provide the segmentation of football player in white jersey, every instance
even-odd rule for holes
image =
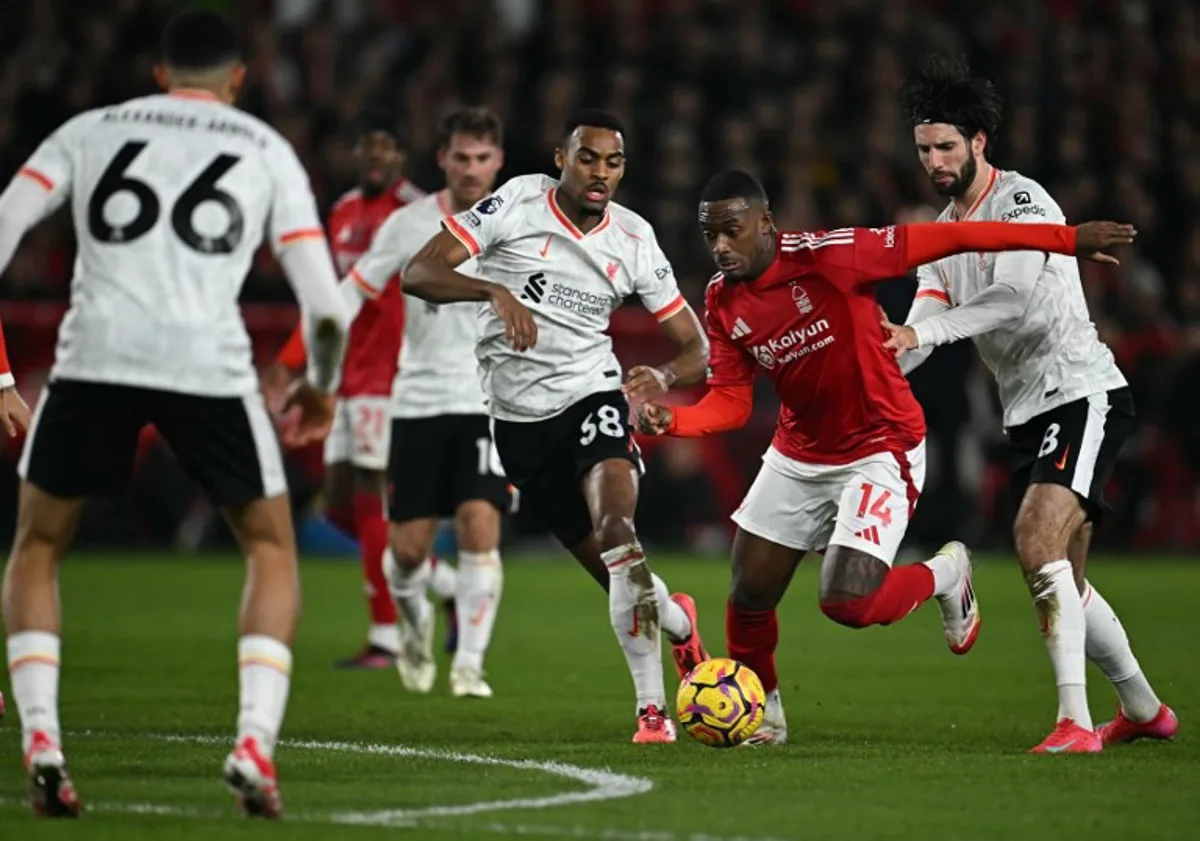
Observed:
[[[629,419],[629,399],[660,395],[676,380],[697,378],[707,362],[708,343],[695,315],[679,293],[672,269],[658,245],[652,227],[637,214],[611,201],[626,167],[622,123],[603,111],[585,111],[569,119],[554,159],[562,180],[538,174],[515,177],[471,209],[445,219],[442,230],[423,247],[405,271],[405,292],[431,302],[474,301],[490,304],[480,307],[477,346],[499,459],[508,478],[520,491],[522,504],[540,514],[551,531],[609,593],[610,621],[627,659],[636,690],[637,743],[673,742],[676,730],[668,714],[662,673],[660,628],[671,639],[681,675],[706,657],[699,635],[693,600],[684,594],[672,595],[648,566],[633,524],[641,462]],[[676,359],[658,368],[634,367],[625,383],[607,331],[612,311],[635,292],[680,349]],[[454,270],[473,258],[482,279]]]
[[[493,691],[483,677],[483,661],[497,612],[503,580],[499,550],[502,513],[510,508],[511,493],[491,439],[487,409],[474,353],[479,304],[468,302],[438,304],[408,300],[400,362],[392,392],[388,511],[391,551],[384,566],[399,610],[402,646],[396,663],[405,686],[414,692],[430,692],[437,672],[432,653],[434,610],[424,592],[430,572],[429,558],[440,518],[454,517],[459,550],[456,603],[459,640],[449,675],[452,696],[491,697]],[[381,294],[391,276],[402,271],[419,249],[440,230],[443,219],[468,210],[490,193],[503,162],[501,118],[483,108],[462,108],[445,115],[438,127],[438,165],[446,173],[447,187],[390,214],[348,276],[351,283],[368,299]],[[470,273],[474,259],[459,268]]]
[[[267,124],[232,107],[246,75],[232,24],[214,13],[196,12],[179,15],[164,30],[158,80],[168,92],[80,113],[43,141],[0,198],[0,268],[6,265],[24,232],[69,198],[78,242],[69,309],[63,321],[49,384],[41,396],[19,464],[21,479],[16,537],[2,587],[8,661],[35,813],[52,817],[77,816],[81,807],[65,765],[57,705],[60,653],[57,572],[87,498],[128,478],[140,428],[153,423],[186,469],[223,509],[248,560],[238,640],[240,700],[235,745],[224,766],[224,779],[248,814],[275,817],[282,811],[272,754],[285,710],[300,597],[295,544],[282,459],[252,364],[250,343],[238,306],[238,294],[259,244],[268,236],[305,312],[310,360],[307,377],[290,398],[302,408],[297,437],[322,437],[328,432],[348,317],[307,177],[291,146]]]
[[[1174,712],[1156,697],[1132,652],[1126,633],[1111,607],[1085,577],[1085,563],[1093,527],[1105,510],[1103,493],[1121,447],[1134,428],[1134,407],[1126,381],[1090,320],[1075,258],[1040,252],[1014,252],[1002,254],[966,254],[943,259],[918,270],[919,287],[905,326],[887,325],[892,334],[886,344],[900,354],[903,369],[913,370],[938,345],[971,337],[998,383],[1006,428],[1015,455],[1014,486],[1023,497],[1013,529],[1016,548],[1032,594],[1056,676],[1059,700],[1056,729],[1033,752],[1096,752],[1108,745],[1144,738],[1168,739],[1179,726]],[[1062,211],[1040,184],[1016,172],[998,170],[988,161],[988,144],[1000,121],[1000,102],[989,81],[970,78],[963,63],[934,57],[905,83],[902,99],[914,129],[918,155],[937,192],[951,199],[938,221],[1065,222]],[[1086,656],[1106,674],[1120,698],[1117,718],[1094,731],[1085,691]]]

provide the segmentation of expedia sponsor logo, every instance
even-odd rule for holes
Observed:
[[[1000,217],[1001,221],[1008,222],[1012,221],[1024,216],[1031,215],[1042,217],[1047,216],[1047,211],[1043,206],[1035,204],[1023,204],[1015,207],[1011,210],[1005,213]]]
[[[748,350],[764,368],[771,369],[795,360],[807,354],[827,346],[833,342],[835,337],[829,334],[829,323],[823,318],[803,328],[794,328],[782,337],[769,339],[766,343],[752,346]]]

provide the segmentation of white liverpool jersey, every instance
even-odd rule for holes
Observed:
[[[434,305],[408,295],[405,302],[404,337],[392,393],[392,417],[418,418],[457,414],[488,414],[475,353],[476,334],[481,304],[468,302]],[[440,191],[421,198],[391,214],[376,232],[369,249],[356,263],[350,274],[351,279],[371,297],[380,294],[391,276],[404,269],[418,251],[439,232],[442,221],[450,212]],[[473,274],[477,262],[472,258],[458,269],[465,274]]]
[[[1043,263],[1024,314],[1010,324],[973,337],[981,358],[997,380],[1006,429],[1017,426],[1058,406],[1098,393],[1125,386],[1126,382],[1109,348],[1101,342],[1090,318],[1075,256],[1049,254]],[[1040,184],[1014,171],[994,170],[987,188],[963,221],[990,221],[1067,224],[1062,211]],[[948,307],[957,307],[994,283],[997,253],[966,253],[945,258],[919,268],[917,296],[936,299]],[[952,203],[939,216],[937,221],[956,221]]]
[[[543,174],[514,177],[470,210],[446,219],[444,225],[478,260],[478,275],[504,286],[532,312],[539,333],[535,348],[517,353],[506,341],[504,324],[487,305],[480,308],[481,320],[477,349],[492,416],[506,421],[534,421],[553,417],[588,395],[621,388],[622,373],[608,334],[611,313],[635,292],[660,322],[680,312],[685,307],[671,267],[658,244],[651,226],[641,217],[619,204],[611,202],[601,222],[585,235],[560,210],[554,197],[558,181]]]
[[[275,250],[298,239],[324,236],[308,178],[289,143],[264,122],[200,92],[179,92],[135,99],[80,114],[63,125],[42,143],[21,171],[49,191],[55,207],[69,196],[78,244],[68,310],[61,325],[51,377],[138,386],[206,396],[237,396],[255,392],[259,388],[237,297],[256,251],[267,233]]]

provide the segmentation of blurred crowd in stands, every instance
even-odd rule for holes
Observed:
[[[44,136],[77,111],[153,91],[152,68],[163,21],[184,5],[222,9],[240,22],[249,56],[250,80],[240,105],[271,122],[297,147],[325,209],[354,181],[349,121],[368,103],[392,106],[406,124],[410,179],[428,190],[440,185],[431,147],[437,115],[456,103],[487,104],[508,121],[505,177],[551,168],[563,118],[580,106],[608,107],[627,123],[628,173],[618,198],[654,222],[688,297],[698,309],[711,268],[694,223],[697,194],[709,173],[730,165],[750,170],[765,180],[781,227],[809,229],[931,220],[941,207],[918,166],[911,133],[897,106],[897,88],[911,64],[930,48],[963,53],[976,74],[994,79],[1005,101],[1003,126],[993,143],[995,164],[1040,179],[1074,222],[1107,217],[1136,223],[1140,237],[1117,269],[1083,264],[1084,282],[1095,322],[1133,385],[1141,422],[1111,489],[1115,510],[1102,529],[1107,547],[1192,549],[1200,544],[1200,8],[1187,0],[664,0],[211,0],[184,4],[159,0],[42,0],[6,8],[0,81],[0,178],[7,179]],[[930,424],[930,474],[911,536],[924,545],[952,535],[1003,547],[1011,516],[994,388],[969,343],[940,349],[912,378]],[[754,472],[773,423],[775,403],[764,385],[751,429],[713,448],[693,442],[652,448],[641,530],[661,542],[697,545],[709,542]],[[72,259],[71,226],[62,213],[29,235],[0,283],[3,301],[66,299]],[[287,303],[291,295],[274,262],[265,255],[245,287],[246,301]],[[904,318],[914,285],[910,278],[880,287],[880,300],[895,321]],[[615,332],[620,354],[655,346],[636,319]],[[23,347],[9,341],[19,367]],[[269,333],[263,353],[282,335]]]

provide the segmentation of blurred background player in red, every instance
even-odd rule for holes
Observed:
[[[12,439],[28,428],[30,420],[30,410],[16,388],[14,376],[8,358],[6,344],[2,329],[0,329],[0,421],[6,434]],[[0,691],[0,719],[4,718],[5,706],[3,693]],[[1,252],[4,246],[0,246]]]
[[[399,649],[396,610],[383,576],[382,557],[387,545],[387,524],[383,509],[391,424],[389,404],[403,334],[404,300],[397,278],[390,279],[383,293],[364,304],[351,327],[333,428],[325,444],[325,506],[328,519],[343,532],[359,541],[370,624],[364,649],[336,664],[343,668],[390,668]],[[333,206],[326,228],[339,275],[344,276],[367,250],[379,226],[394,211],[425,195],[402,175],[406,156],[397,117],[387,110],[369,108],[354,124],[359,185],[342,196]],[[263,379],[271,406],[279,405],[293,377],[305,364],[303,339],[297,329]],[[283,441],[289,441],[286,421]]]

